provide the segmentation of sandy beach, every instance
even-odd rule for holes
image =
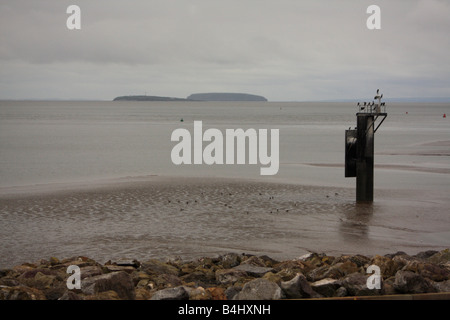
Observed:
[[[244,179],[206,178],[191,178],[148,176],[147,177],[104,180],[87,184],[53,184],[0,189],[1,232],[0,267],[9,267],[42,258],[84,255],[99,261],[124,258],[143,259],[157,258],[162,259],[176,257],[190,259],[232,252],[262,255],[266,254],[277,259],[289,259],[311,252],[324,252],[328,254],[383,254],[401,251],[411,254],[426,250],[442,250],[449,245],[447,194],[436,192],[424,195],[418,190],[376,190],[374,204],[355,204],[353,188],[318,187]]]

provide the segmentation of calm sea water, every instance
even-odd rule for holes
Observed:
[[[142,259],[179,256],[185,258],[232,251],[267,254],[276,258],[292,258],[309,250],[336,253],[384,254],[402,250],[412,254],[422,250],[450,247],[450,191],[450,118],[443,118],[444,113],[450,116],[450,104],[387,104],[388,117],[375,136],[375,201],[373,205],[359,205],[354,202],[355,178],[344,179],[344,130],[356,125],[356,105],[347,103],[310,103],[124,102],[70,102],[0,101],[0,243],[0,268],[54,256],[61,258],[84,255],[102,262],[123,257]],[[276,176],[260,176],[260,165],[173,165],[170,154],[175,142],[171,142],[171,133],[178,128],[185,128],[192,132],[194,120],[203,120],[203,127],[224,130],[229,128],[280,129],[280,169]],[[60,183],[79,185],[73,192],[36,194]],[[128,183],[95,189],[99,182],[115,178]],[[247,180],[217,185],[215,177],[243,178]],[[153,179],[169,176],[172,182],[142,182]],[[18,190],[35,191],[32,195],[13,195]],[[193,182],[181,177],[201,177]]]
[[[57,182],[83,182],[106,178],[158,175],[248,177],[271,181],[276,180],[302,184],[354,186],[354,179],[343,179],[344,147],[344,130],[356,125],[356,106],[350,103],[272,103],[168,102],[82,102],[2,101],[0,107],[0,187],[42,184]],[[375,141],[375,164],[381,167],[376,171],[375,187],[414,188],[450,188],[448,175],[431,174],[415,171],[396,170],[383,168],[383,164],[394,165],[450,169],[448,154],[450,146],[441,141],[450,141],[450,118],[443,118],[444,113],[450,114],[450,104],[388,104],[388,117],[376,134]],[[272,128],[280,130],[280,169],[276,176],[260,177],[260,165],[189,165],[175,166],[171,160],[170,153],[175,143],[170,140],[172,131],[178,128],[185,128],[193,132],[193,120],[202,120],[204,128],[216,128],[223,131],[227,128]],[[317,167],[307,165],[313,163],[334,165]],[[440,152],[448,153],[444,157]]]

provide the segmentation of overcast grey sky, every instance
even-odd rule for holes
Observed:
[[[450,97],[450,1],[446,0],[228,0],[39,0],[0,0],[0,99],[95,99],[108,100],[120,95],[142,94],[180,97],[199,92],[244,92],[262,95],[272,101],[317,100],[371,97],[377,88],[381,88],[386,97]],[[81,7],[81,30],[69,31],[66,26],[67,8],[71,3]],[[381,7],[381,30],[370,30],[366,28],[367,8],[371,3]]]

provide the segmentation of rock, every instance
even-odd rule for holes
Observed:
[[[12,273],[12,270],[8,269],[0,269],[0,279],[7,276],[11,273]]]
[[[241,270],[231,269],[219,269],[221,270],[217,270],[215,274],[217,282],[224,285],[228,285],[233,284],[240,280],[240,279],[248,276],[246,272]]]
[[[394,286],[395,290],[401,293],[417,294],[418,293],[432,293],[437,291],[432,282],[424,278],[420,275],[410,271],[399,270],[395,276]]]
[[[200,267],[200,268],[204,269],[208,269],[213,267],[214,266],[215,266],[214,260],[211,258],[205,257],[201,257],[203,258],[199,258],[196,262],[196,266],[195,267],[196,269]]]
[[[404,266],[405,262],[404,261],[406,260],[393,259],[386,256],[381,256],[377,255],[368,263],[371,265],[375,265],[379,267],[380,269],[380,274],[384,280],[390,277],[395,276],[396,272]]]
[[[178,286],[180,287],[173,288],[169,288],[157,291],[151,298],[151,300],[185,300],[189,299],[189,294],[183,286]]]
[[[335,296],[336,292],[336,291],[340,286],[340,280],[330,278],[326,278],[321,280],[320,280],[313,283],[311,285],[312,290],[325,297],[331,297]]]
[[[185,288],[189,295],[189,300],[211,300],[211,293],[203,288],[203,287],[200,286],[196,288]]]
[[[242,287],[231,286],[226,289],[225,292],[224,291],[227,300],[233,300],[233,299],[242,289]]]
[[[227,300],[227,297],[223,288],[217,287],[211,287],[213,288],[208,288],[206,289],[210,294],[212,300]]]
[[[119,260],[112,263],[118,266],[128,267],[139,268],[141,264],[140,262],[134,259],[128,259],[122,258],[124,259],[119,259]]]
[[[136,295],[135,299],[138,300],[150,300],[151,298],[151,293],[147,289],[140,287],[142,288],[136,288],[135,293],[136,291]]]
[[[145,288],[149,287],[150,280],[148,279],[143,279],[139,281],[135,286],[136,290],[138,288]]]
[[[61,260],[59,264],[50,266],[50,269],[54,270],[58,270],[62,269],[65,272],[70,265],[75,265],[81,268],[83,267],[90,266],[99,266],[99,265],[95,260],[89,259],[90,258],[79,256],[81,257],[74,257],[66,259]]]
[[[264,261],[262,258],[256,256],[252,256],[247,259],[243,260],[241,263],[241,265],[249,265],[261,267],[266,267],[265,259]]]
[[[359,269],[358,265],[350,260],[350,257],[346,256],[342,256],[334,260],[331,266],[325,263],[322,263],[322,266],[316,268],[307,273],[307,279],[311,282],[315,282],[321,280],[325,278],[330,278],[337,279],[358,271]]]
[[[109,265],[108,265],[106,265],[104,266],[105,272],[114,272],[123,271],[129,274],[130,274],[137,270],[134,267],[130,266]]]
[[[371,259],[367,257],[362,255],[355,255],[350,257],[349,256],[349,261],[350,261],[357,265],[356,266],[360,268],[362,267],[364,268],[365,266],[369,264],[370,260]]]
[[[450,249],[445,249],[433,255],[429,258],[428,257],[428,262],[436,264],[440,264],[444,265],[450,263]]]
[[[274,271],[274,269],[266,267],[263,267],[251,264],[244,264],[244,263],[232,268],[235,270],[242,271],[246,273],[250,276],[257,277],[261,277],[265,275],[266,273]]]
[[[277,283],[279,286],[283,280],[280,274],[275,274],[272,272],[268,272],[261,278]]]
[[[56,257],[51,257],[49,260],[50,265],[52,265],[52,266],[60,264],[60,263],[59,259],[55,258]]]
[[[330,278],[337,279],[348,275],[353,273],[358,272],[359,268],[356,264],[349,260],[346,261],[337,263],[331,266],[323,275],[326,278]]]
[[[181,277],[181,280],[187,283],[193,283],[197,286],[206,286],[215,285],[216,283],[216,273],[208,269],[200,269],[202,270],[197,270],[187,274]]]
[[[338,297],[343,297],[347,296],[348,292],[346,288],[344,287],[339,287],[336,291],[335,296]]]
[[[86,294],[91,295],[95,295],[99,293],[111,290],[115,291],[121,299],[128,300],[133,300],[135,297],[135,290],[133,282],[131,276],[125,272],[120,271],[87,278],[81,281],[81,291]]]
[[[33,287],[41,290],[48,289],[50,289],[56,281],[56,277],[54,276],[49,276],[40,272],[38,272],[34,278],[34,283]]]
[[[84,279],[90,277],[97,276],[103,274],[102,269],[100,266],[86,266],[80,268],[80,273],[81,279]],[[70,276],[69,273],[68,276]]]
[[[266,256],[240,255],[232,253],[214,258],[202,258],[185,263],[180,259],[168,262],[163,262],[153,259],[143,263],[129,259],[124,259],[114,262],[109,261],[103,265],[85,257],[77,257],[60,260],[56,258],[27,263],[12,268],[0,270],[0,299],[58,300],[99,300],[106,299],[110,300],[123,299],[129,300],[166,299],[219,300],[230,299],[245,300],[250,299],[313,298],[318,297],[378,295],[406,294],[440,292],[450,292],[450,253],[448,249],[440,251],[427,251],[410,256],[402,252],[381,256],[367,257],[360,255],[334,257],[315,253],[298,259],[278,262]],[[66,271],[69,264],[81,267],[82,289],[67,290],[66,281],[70,275]],[[367,287],[367,281],[370,275],[366,271],[371,264],[380,267],[382,288],[371,290]]]
[[[322,254],[313,253],[313,254],[309,256],[306,260],[303,260],[307,266],[311,269],[320,267],[324,265],[324,262],[322,261],[325,256],[326,255]],[[328,265],[327,263],[326,265]]]
[[[438,292],[450,292],[450,280],[445,280],[447,281],[440,282],[436,282],[435,284],[435,288],[436,288]]]
[[[329,267],[328,265],[316,268],[315,268],[306,274],[307,280],[311,282],[319,281],[320,280],[325,278],[324,274],[328,271]]]
[[[17,279],[6,277],[2,278],[0,278],[0,286],[5,286],[10,287],[19,286],[20,284],[20,283]]]
[[[178,268],[155,259],[152,259],[152,260],[142,263],[140,267],[141,270],[149,274],[153,273],[160,274],[172,274],[178,276],[179,272]]]
[[[239,265],[241,261],[241,259],[239,255],[235,253],[229,253],[220,257],[221,263],[224,269],[229,269]]]
[[[415,258],[421,260],[425,260],[429,259],[429,258],[437,253],[438,253],[438,251],[432,250],[427,250],[429,251],[421,252],[413,256]]]
[[[56,276],[57,274],[57,272],[56,271],[45,268],[33,268],[35,269],[28,270],[23,273],[19,276],[19,279],[28,279],[35,278],[35,277],[37,273],[41,273],[43,275],[51,275]]]
[[[444,267],[442,267],[439,265],[423,262],[411,261],[401,270],[406,271],[411,271],[419,274],[423,277],[435,281],[444,281],[450,279],[450,271]]]
[[[28,271],[30,271],[37,268],[37,266],[32,264],[25,263],[23,264],[18,266],[14,266],[12,269],[12,271],[17,273],[22,274]],[[34,278],[34,275],[33,276]]]
[[[285,261],[278,263],[273,266],[273,269],[278,273],[279,273],[283,271],[286,275],[286,276],[291,275],[289,279],[290,280],[291,279],[298,273],[306,274],[309,270],[312,270],[306,264],[301,261],[297,260],[291,260],[289,261]],[[284,281],[288,280],[288,279],[283,279]]]
[[[321,259],[322,263],[329,265],[333,264],[335,260],[335,258],[330,256],[325,256]]]
[[[359,273],[353,273],[344,278],[341,283],[343,287],[347,288],[347,294],[351,296],[368,296],[379,295],[383,294],[383,282],[380,278],[381,284],[381,289],[369,289],[367,286],[367,279],[370,277]]]
[[[391,277],[383,281],[383,294],[386,295],[393,295],[398,294],[398,291],[397,293],[394,286],[395,278],[396,277]]]
[[[295,260],[300,261],[304,261],[302,262],[310,260],[315,254],[315,253],[310,252],[308,253],[307,253],[295,259]]]
[[[269,280],[259,278],[246,283],[242,289],[238,294],[233,297],[233,300],[275,300],[280,299],[284,297],[283,293],[281,289],[278,285],[273,282],[267,281]]]
[[[56,275],[53,275],[47,272],[45,273],[38,271],[32,279],[31,276],[34,272],[32,273],[28,271],[26,275],[25,276],[23,275],[19,277],[20,282],[26,286],[35,288],[39,290],[44,290],[49,289],[57,282],[57,278]],[[51,271],[47,269],[42,269],[44,272],[44,270]]]
[[[411,257],[404,252],[402,251],[398,251],[398,252],[391,254],[387,254],[384,256],[390,259],[395,259],[393,258],[398,257],[400,256],[407,260],[413,259]]]
[[[156,288],[161,289],[171,287],[176,287],[182,285],[182,280],[176,276],[171,274],[162,274],[158,275],[154,275],[150,280],[154,284]]]
[[[99,292],[93,295],[90,295],[86,297],[85,296],[85,300],[121,300],[121,298],[117,292],[113,290],[109,290],[107,291]]]
[[[37,289],[23,286],[17,286],[15,287],[0,287],[0,300],[46,300],[44,293]]]
[[[311,287],[307,281],[304,275],[299,273],[296,277],[289,281],[283,282],[280,284],[282,290],[286,297],[291,299],[304,298],[316,298],[321,296],[315,292]]]
[[[270,257],[266,255],[264,255],[259,257],[261,261],[262,260],[264,262],[266,267],[272,267],[280,262],[276,260],[275,260]]]
[[[79,295],[74,292],[67,290],[57,299],[60,300],[82,300],[82,299]]]

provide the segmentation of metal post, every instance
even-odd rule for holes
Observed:
[[[381,111],[381,107],[386,105],[380,101],[383,95],[379,96],[379,90],[377,90],[377,95],[374,99],[378,99],[378,104],[372,103],[366,103],[362,104],[358,103],[359,111],[356,115],[357,117],[357,125],[356,130],[346,130],[345,177],[356,177],[356,202],[373,202],[374,184],[374,135],[387,116],[387,113]],[[381,119],[376,127],[376,121]]]
[[[373,202],[374,176],[374,124],[373,126],[374,116],[370,113],[357,113],[357,137],[356,150],[357,154],[356,167],[356,202]]]

